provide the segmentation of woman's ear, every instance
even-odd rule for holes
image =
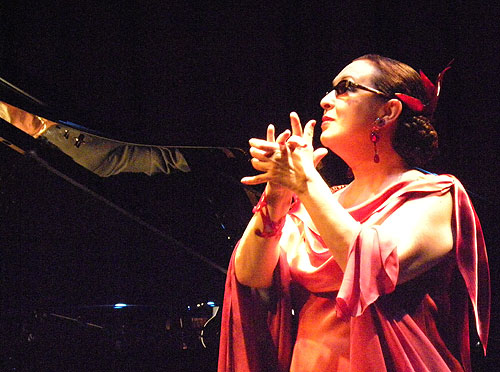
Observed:
[[[400,100],[396,99],[389,99],[383,107],[383,112],[382,116],[380,116],[385,122],[387,124],[395,123],[399,117],[402,111],[402,104]]]

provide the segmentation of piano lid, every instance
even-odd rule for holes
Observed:
[[[0,146],[0,154],[4,163],[0,170],[2,222],[2,234],[5,238],[5,272],[9,279],[2,282],[7,307],[71,304],[87,305],[120,302],[144,304],[175,303],[192,303],[196,301],[222,300],[226,267],[234,245],[245,227],[259,191],[242,185],[238,180],[248,171],[249,163],[245,153],[238,149],[213,147],[163,146],[136,144],[112,139],[69,122],[49,119],[3,101],[0,105],[0,141],[9,147]]]

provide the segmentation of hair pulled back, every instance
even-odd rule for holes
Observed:
[[[431,119],[421,113],[417,113],[412,110],[403,103],[403,109],[398,119],[398,123],[392,141],[393,149],[404,159],[408,166],[422,166],[434,157],[438,151],[438,136],[436,131],[431,123]],[[411,67],[401,62],[389,58],[374,54],[367,54],[355,60],[368,60],[375,66],[380,73],[374,79],[375,88],[379,90],[388,96],[396,98],[395,93],[402,93],[419,99],[426,104],[428,100],[426,94],[420,75]]]

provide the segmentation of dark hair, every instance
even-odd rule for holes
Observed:
[[[416,113],[403,103],[403,109],[398,120],[398,124],[392,142],[393,147],[409,166],[422,166],[434,157],[438,151],[438,135],[431,123],[431,118],[420,113]],[[374,82],[375,88],[381,91],[389,97],[395,97],[395,93],[402,93],[420,99],[425,105],[428,101],[422,81],[419,74],[411,67],[401,62],[389,58],[374,54],[367,54],[355,60],[368,60],[377,68],[380,73],[375,77]]]

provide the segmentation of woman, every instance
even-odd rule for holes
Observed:
[[[218,371],[470,371],[467,307],[469,298],[473,304],[478,333],[485,349],[489,323],[489,279],[487,259],[479,221],[461,184],[453,176],[425,174],[414,168],[428,161],[437,148],[437,135],[430,123],[437,101],[442,73],[436,86],[405,64],[378,55],[367,55],[357,59],[343,69],[333,82],[333,90],[322,99],[323,116],[321,143],[342,158],[352,170],[354,179],[348,186],[329,188],[314,167],[327,152],[324,148],[313,150],[312,141],[315,122],[310,120],[303,129],[296,113],[290,114],[292,131],[286,131],[275,138],[273,125],[268,127],[266,140],[250,139],[252,164],[261,174],[244,178],[242,182],[249,185],[267,183],[263,196],[233,255],[229,269],[224,303]]]

